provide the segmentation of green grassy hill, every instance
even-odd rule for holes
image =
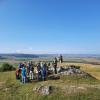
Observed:
[[[9,72],[0,72],[0,100],[100,100],[100,81],[95,79],[96,78],[87,77],[65,76],[61,76],[59,80],[48,80],[44,82],[40,82],[34,81],[32,83],[28,83],[24,85],[19,81],[15,79],[15,72],[13,71]],[[39,86],[41,85],[51,85],[55,87],[51,94],[48,96],[44,96],[34,92],[33,91],[34,88]],[[84,69],[86,68],[81,67]],[[100,70],[99,71],[100,73]]]

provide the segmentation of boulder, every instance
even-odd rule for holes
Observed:
[[[52,91],[52,86],[40,86],[35,88],[32,90],[42,95],[49,95]]]

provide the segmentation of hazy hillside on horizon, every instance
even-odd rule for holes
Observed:
[[[18,54],[16,53],[12,54],[8,53],[10,54],[6,54],[2,53],[4,54],[0,54],[0,59],[13,58],[35,58],[48,57],[59,57],[60,55],[61,54]],[[63,57],[66,58],[95,58],[100,59],[100,54],[62,54]]]

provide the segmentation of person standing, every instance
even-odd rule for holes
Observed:
[[[28,62],[27,67],[27,72],[29,76],[30,70],[30,65],[31,67],[30,62]]]
[[[47,69],[46,67],[47,71],[47,76],[49,73],[49,68],[51,64],[50,63],[50,62],[47,64],[46,65]]]
[[[34,78],[34,74],[33,76],[34,72],[34,66],[32,62],[31,61],[30,70],[30,80],[33,80]]]
[[[18,81],[19,77],[19,69],[17,69],[16,72],[16,78]]]
[[[40,62],[41,72],[42,80],[43,78],[43,69],[44,63],[42,62]]]
[[[43,66],[43,81],[45,81],[47,76],[47,66],[46,62]]]
[[[21,72],[23,65],[22,67],[22,63],[19,63],[18,65],[18,69],[16,71],[16,79],[20,79],[21,77]]]
[[[42,78],[41,67],[40,63],[38,63],[37,66],[37,73],[38,71],[37,79],[39,82]]]
[[[57,73],[57,58],[55,57],[53,64],[54,70],[56,75]]]
[[[60,63],[63,63],[63,56],[61,54],[59,58]]]
[[[25,66],[23,66],[22,71],[22,83],[25,84],[26,82],[26,70]]]

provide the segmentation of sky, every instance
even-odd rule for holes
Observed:
[[[100,54],[100,44],[99,46],[100,40],[100,0],[0,0],[0,53],[33,53],[31,54],[38,53],[54,53],[79,54]]]

